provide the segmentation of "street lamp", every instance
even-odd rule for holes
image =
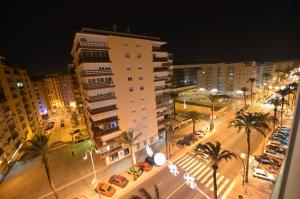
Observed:
[[[101,154],[99,153],[101,152],[94,147],[90,148],[92,149],[87,149],[87,150],[84,157],[82,158],[85,160],[87,160],[88,156],[89,153],[90,156],[92,165],[94,174],[94,177],[91,183],[93,184],[91,185],[97,185],[98,179],[96,173],[94,162],[93,157],[93,149],[97,154]]]
[[[241,161],[243,165],[243,171],[244,169],[243,175],[243,179],[242,184],[245,189],[245,180],[246,170],[245,163],[243,159],[247,158],[246,157],[246,154],[242,153],[241,153],[239,157],[237,154],[237,156]]]

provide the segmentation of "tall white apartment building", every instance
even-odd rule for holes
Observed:
[[[107,165],[128,155],[128,146],[121,145],[114,141],[123,131],[133,130],[134,134],[142,133],[135,145],[134,151],[142,150],[145,146],[153,144],[164,137],[165,127],[164,122],[169,110],[169,67],[172,63],[171,56],[161,47],[167,43],[160,40],[160,38],[118,32],[83,28],[81,32],[77,32],[75,36],[71,53],[72,55],[83,101],[84,113],[89,133],[96,143],[101,149],[101,153],[107,153],[106,161]]]

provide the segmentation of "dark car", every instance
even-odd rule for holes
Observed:
[[[177,144],[181,145],[185,146],[183,145],[190,146],[191,145],[190,141],[186,139],[181,140],[177,141]]]
[[[272,140],[280,142],[282,144],[283,144],[287,145],[288,143],[288,141],[277,137],[273,137],[269,140]]]
[[[193,133],[191,134],[190,134],[184,137],[185,140],[188,140],[193,143],[199,140],[198,139]]]
[[[136,166],[144,171],[148,172],[149,171],[152,169],[152,165],[148,164],[150,163],[143,161],[142,162],[138,162]]]
[[[278,137],[282,139],[288,139],[288,136],[283,134],[278,133],[274,133],[273,135],[272,133],[272,137]]]
[[[155,157],[148,156],[145,158],[145,162],[149,163],[151,165],[155,165],[154,158]]]
[[[128,179],[120,175],[114,175],[109,179],[109,183],[117,186],[122,188],[126,187],[126,186],[128,183]]]
[[[267,145],[266,148],[269,149],[273,150],[278,153],[285,154],[286,152],[286,150],[277,146],[271,145]]]
[[[281,165],[279,161],[275,159],[271,158],[268,156],[255,156],[256,161],[257,161],[262,164],[267,164],[276,166],[280,167]]]

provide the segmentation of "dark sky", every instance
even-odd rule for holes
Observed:
[[[283,1],[279,3],[272,1],[268,2],[264,0],[259,1],[264,3],[247,2],[242,0],[233,2],[228,0],[218,1],[205,1],[201,0],[195,1],[173,1],[162,3],[164,1],[110,1],[106,0],[88,1],[65,1],[59,3],[40,1],[35,2],[10,0],[0,3],[0,55],[5,56],[10,63],[20,65],[27,69],[30,73],[66,71],[66,66],[71,61],[70,52],[74,33],[84,27],[102,28],[111,27],[114,23],[118,25],[118,29],[123,31],[125,26],[129,25],[133,33],[141,34],[145,33],[152,36],[158,36],[167,41],[169,51],[174,53],[174,61],[212,61],[267,60],[276,60],[300,58],[300,11],[296,1]]]

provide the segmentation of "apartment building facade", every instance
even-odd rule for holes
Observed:
[[[49,75],[44,79],[44,83],[47,91],[48,98],[50,103],[51,110],[55,112],[57,109],[61,109],[64,108],[64,102],[63,97],[60,90],[60,83],[58,78],[57,75]]]
[[[45,85],[44,80],[43,78],[31,78],[33,86],[37,101],[37,105],[39,112],[40,116],[45,119],[48,117],[49,112],[51,108],[50,107],[50,102],[48,98],[47,90]]]
[[[142,150],[145,146],[153,144],[163,137],[165,130],[165,117],[168,112],[169,88],[169,67],[172,61],[167,51],[160,47],[167,43],[158,38],[117,32],[89,29],[82,29],[81,32],[76,33],[74,40],[72,51],[73,61],[79,84],[83,103],[84,113],[90,135],[101,149],[102,154],[109,153],[106,157],[106,163],[110,164],[129,155],[128,146],[121,145],[114,140],[120,135],[122,131],[133,131],[134,135],[141,134],[134,147],[134,151]]]
[[[63,99],[63,102],[65,107],[69,107],[73,103],[75,103],[74,94],[73,95],[72,79],[70,74],[59,74],[58,77],[59,84],[60,88],[59,88],[61,95]]]
[[[11,110],[13,119],[18,130],[18,138],[22,143],[29,137],[36,133],[38,129],[38,121],[40,118],[36,104],[36,99],[32,85],[32,83],[26,71],[21,69],[10,67],[5,64],[5,59],[1,57],[0,64],[0,85],[4,95],[7,100],[8,107]]]

